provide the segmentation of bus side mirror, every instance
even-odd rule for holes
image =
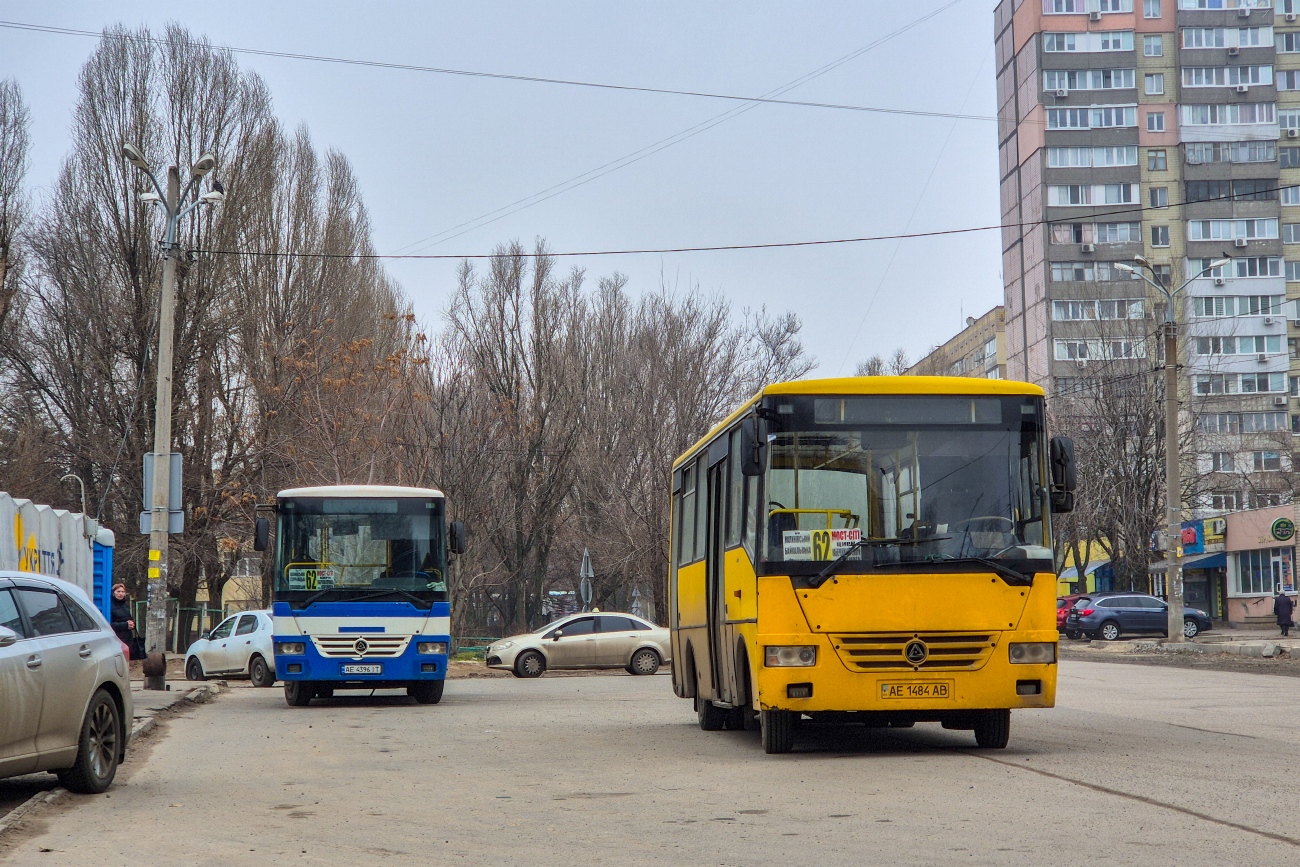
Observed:
[[[741,427],[741,467],[742,475],[748,477],[761,476],[765,468],[765,426],[761,426],[755,416],[751,415],[742,420]]]
[[[264,518],[257,518],[255,521],[254,544],[254,551],[263,552],[269,550],[270,523],[268,519]]]
[[[449,545],[451,552],[457,555],[461,555],[465,552],[466,548],[465,528],[463,522],[457,521],[452,521],[449,527]]]
[[[1075,490],[1077,483],[1077,470],[1072,439],[1064,436],[1054,436],[1050,442],[1051,505],[1053,512],[1066,513],[1073,511]]]

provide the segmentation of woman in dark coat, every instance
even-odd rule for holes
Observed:
[[[112,597],[110,623],[113,630],[122,642],[130,646],[132,642],[135,624],[130,607],[125,586],[119,583],[114,585],[112,592]]]
[[[1294,610],[1294,601],[1280,590],[1274,601],[1274,612],[1283,637],[1288,637],[1290,627],[1294,625],[1292,617]]]

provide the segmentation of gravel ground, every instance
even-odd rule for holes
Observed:
[[[1090,648],[1085,642],[1073,642],[1062,640],[1059,646],[1062,659],[1137,665],[1159,666],[1214,671],[1280,675],[1300,678],[1300,660],[1287,655],[1273,658],[1261,658],[1243,657],[1226,654],[1212,654],[1164,652],[1121,653]]]

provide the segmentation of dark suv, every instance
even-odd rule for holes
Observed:
[[[1117,639],[1124,633],[1153,633],[1167,635],[1168,607],[1164,601],[1154,596],[1136,593],[1095,593],[1077,601],[1067,617],[1065,625],[1067,633],[1080,633],[1110,641]],[[1183,635],[1190,638],[1211,628],[1211,620],[1206,612],[1192,608],[1185,608]]]

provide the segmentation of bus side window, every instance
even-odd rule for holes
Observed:
[[[694,538],[696,497],[695,492],[695,469],[693,463],[682,468],[681,521],[680,532],[678,536],[678,553],[677,562],[679,566],[694,561]]]
[[[744,479],[741,473],[740,447],[741,433],[738,427],[731,432],[729,447],[730,456],[729,469],[729,496],[726,538],[726,547],[732,547],[740,544],[742,529],[742,498]]]
[[[747,478],[745,505],[744,513],[743,543],[752,563],[757,561],[757,530],[761,516],[760,504],[758,500],[758,487],[759,479],[756,475]]]
[[[697,482],[697,500],[694,556],[693,560],[704,559],[707,542],[707,519],[709,510],[707,477],[706,473],[707,463],[707,449],[697,459],[695,474]]]

